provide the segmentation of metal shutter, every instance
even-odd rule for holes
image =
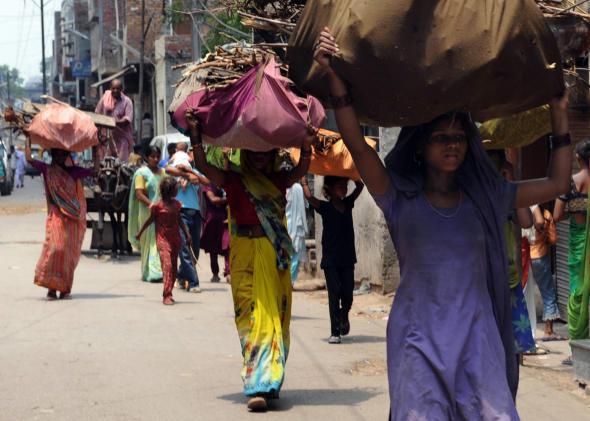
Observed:
[[[555,273],[557,289],[557,300],[560,313],[562,319],[567,321],[567,306],[569,295],[569,274],[568,261],[569,239],[569,220],[559,221],[556,225],[558,236],[558,240],[556,246],[556,260]]]

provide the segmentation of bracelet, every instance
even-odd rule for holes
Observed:
[[[550,150],[554,150],[571,145],[571,137],[569,133],[567,133],[563,135],[551,135],[550,138]]]
[[[352,98],[349,93],[346,93],[345,95],[337,97],[330,95],[329,100],[329,102],[332,108],[336,110],[350,106],[353,103]]]

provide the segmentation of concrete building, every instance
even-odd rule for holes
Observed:
[[[60,76],[62,67],[63,49],[63,45],[61,33],[61,11],[54,12],[54,38],[52,44],[52,56],[50,70],[51,80],[50,78],[49,93],[52,97],[61,100],[60,85]]]
[[[88,8],[89,4],[88,0],[63,0],[61,4],[61,10],[54,13],[54,25],[53,56],[51,60],[49,93],[53,97],[82,109],[87,108],[87,99],[89,95],[90,85],[92,80],[90,24],[88,18],[89,12]]]
[[[169,123],[168,110],[173,97],[175,88],[173,86],[180,78],[182,70],[174,70],[172,67],[176,64],[185,63],[191,61],[192,55],[192,51],[191,38],[190,34],[179,34],[162,36],[156,40],[155,47],[156,64],[155,69],[155,79],[157,103],[155,108],[154,129],[156,135],[162,135],[174,130]]]
[[[94,81],[90,95],[90,101],[93,106],[97,104],[104,90],[112,79],[118,78],[122,80],[125,94],[130,97],[136,107],[134,127],[138,128],[145,111],[153,114],[156,101],[155,96],[155,39],[168,31],[168,26],[164,19],[165,9],[169,2],[160,0],[145,0],[145,28],[141,29],[141,0],[88,0],[88,17],[90,24],[90,35],[92,48],[91,55],[91,65]],[[143,30],[145,33],[145,43],[144,84],[143,88],[142,109],[138,110],[139,88],[140,51]]]
[[[61,57],[54,57],[53,61],[56,65],[56,74],[52,76],[52,87],[57,85],[59,94],[62,100],[76,107],[84,108],[88,94],[89,82],[92,75],[91,70],[91,53],[89,32],[90,26],[88,20],[88,0],[63,0],[59,19],[55,25],[56,36],[54,42],[54,50]]]

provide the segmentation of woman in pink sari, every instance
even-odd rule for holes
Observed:
[[[34,283],[48,289],[47,297],[50,301],[57,299],[57,291],[61,292],[59,299],[66,299],[70,297],[75,269],[78,263],[81,253],[81,249],[86,227],[86,204],[81,179],[92,176],[97,172],[99,164],[98,155],[93,147],[94,165],[94,170],[75,166],[65,165],[70,152],[60,149],[51,149],[52,162],[48,165],[31,157],[30,139],[27,139],[25,153],[27,161],[35,168],[42,172],[47,202],[46,238],[35,271]]]

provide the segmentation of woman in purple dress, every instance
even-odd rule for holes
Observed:
[[[493,166],[483,148],[478,130],[467,114],[451,113],[419,126],[403,128],[396,145],[383,164],[378,155],[364,140],[346,85],[332,69],[330,57],[339,53],[339,47],[327,28],[316,43],[315,58],[330,76],[330,89],[340,132],[368,189],[384,213],[399,258],[401,279],[387,327],[387,351],[391,420],[519,420],[514,401],[518,379],[514,345],[503,226],[510,210],[548,201],[567,191],[571,167],[571,153],[567,116],[567,98],[554,99],[551,103],[553,129],[552,156],[548,177],[532,181],[513,183],[504,180]]]

